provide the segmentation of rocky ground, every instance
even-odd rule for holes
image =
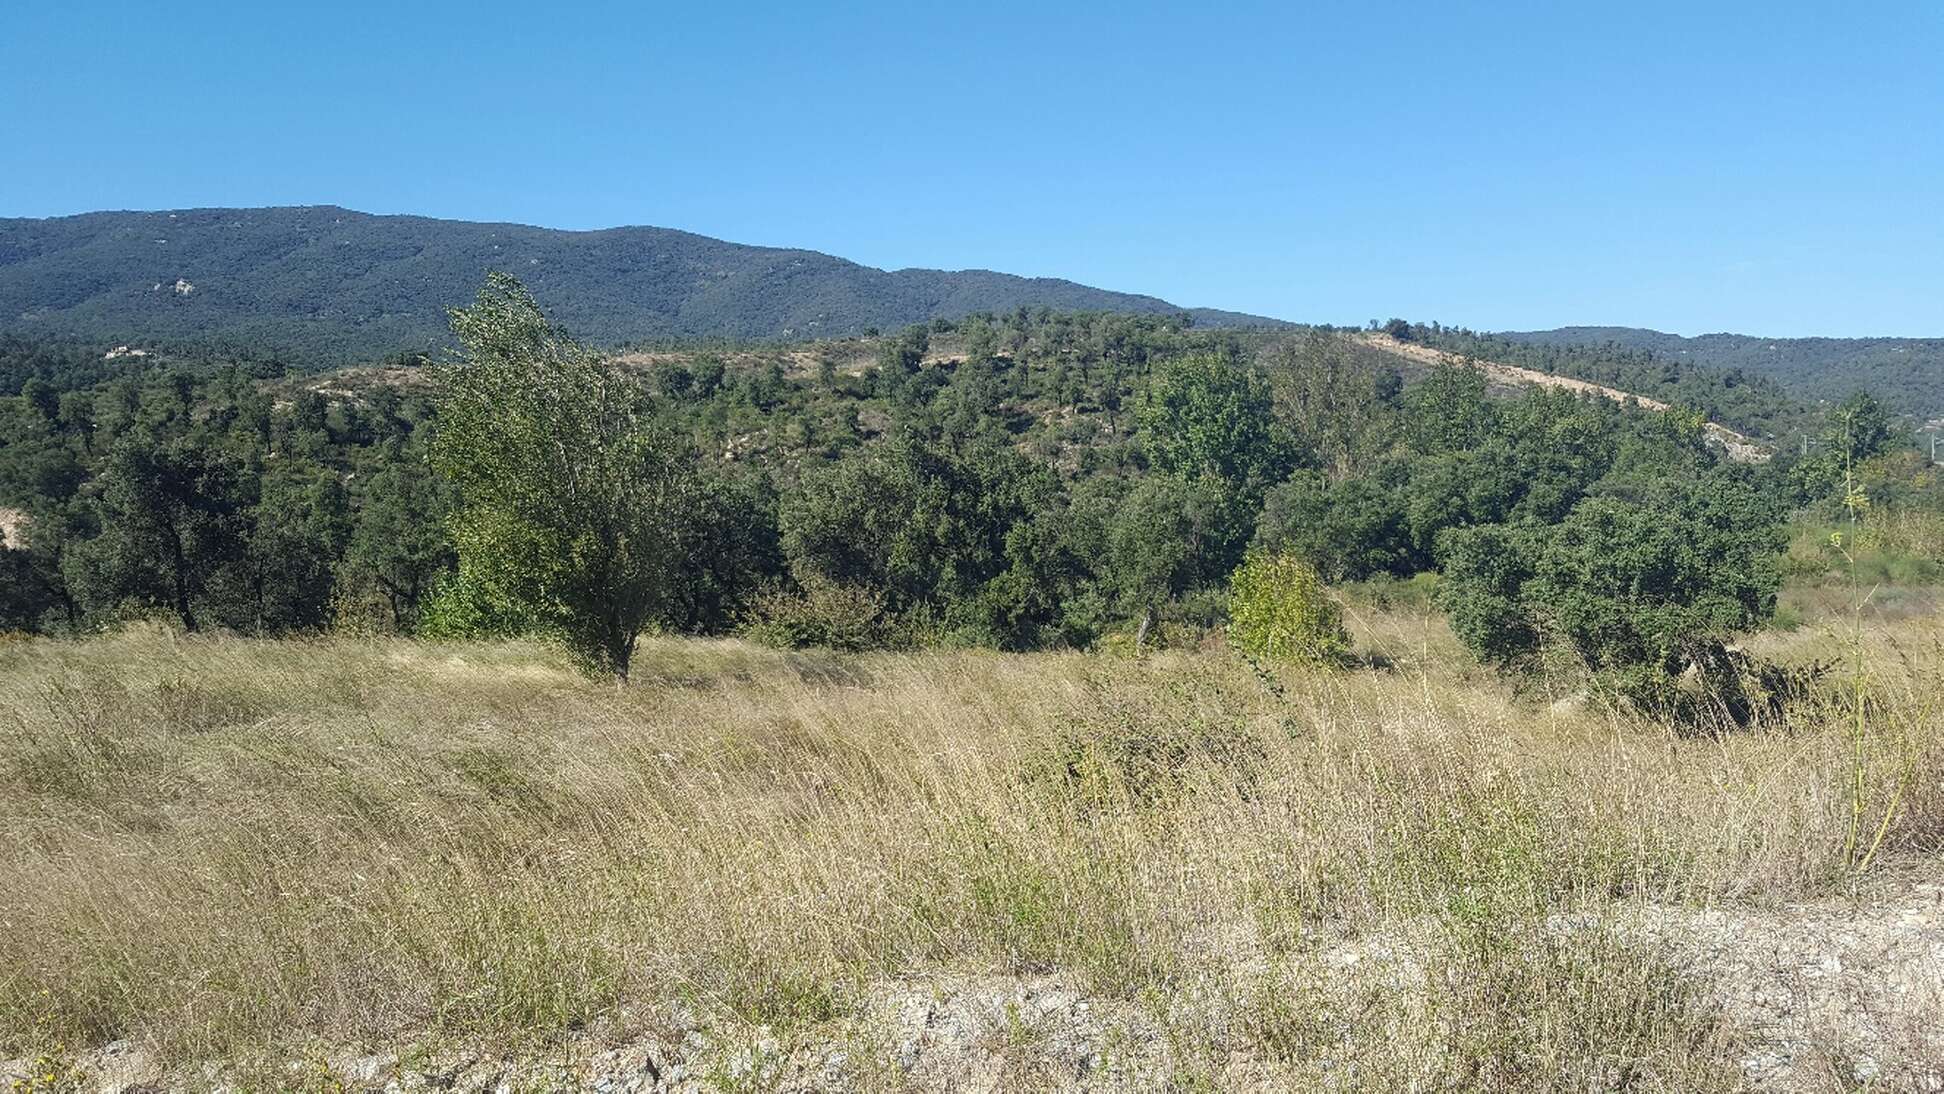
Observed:
[[[1708,977],[1732,1027],[1744,1041],[1743,1071],[1756,1089],[1792,1090],[1841,1088],[1851,1084],[1878,1089],[1944,1091],[1944,884],[1907,874],[1879,880],[1861,897],[1759,911],[1717,909],[1697,912],[1658,910],[1642,918],[1642,928],[1663,937]]]
[[[783,1040],[759,1029],[731,1037],[676,1010],[640,1024],[656,1030],[621,1040],[585,1034],[536,1053],[494,1054],[447,1050],[374,1053],[322,1050],[266,1076],[217,1066],[167,1072],[144,1046],[119,1041],[82,1054],[0,1063],[10,1090],[75,1089],[122,1093],[209,1089],[509,1092],[517,1091],[868,1090],[1156,1089],[1173,1087],[1185,1061],[1151,1008],[1089,998],[1064,976],[1009,977],[965,975],[880,985],[861,1014],[816,1036]],[[1944,1091],[1944,883],[1906,869],[1851,897],[1769,908],[1646,909],[1618,926],[1662,944],[1700,975],[1722,1015],[1745,1082],[1753,1090],[1794,1091],[1849,1089]],[[1326,950],[1320,965],[1343,977],[1379,977],[1381,990],[1408,992],[1434,960],[1413,954],[1408,943],[1367,938]],[[1279,1086],[1264,1062],[1240,1050],[1198,1072],[1219,1089]],[[1309,1073],[1320,1086],[1361,1089],[1355,1064],[1333,1074],[1327,1061]],[[1220,1026],[1222,1015],[1196,1015]],[[1163,1009],[1201,1004],[1182,999]]]

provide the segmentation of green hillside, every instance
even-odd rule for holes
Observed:
[[[1927,419],[1944,415],[1944,338],[1772,338],[1724,333],[1685,337],[1642,328],[1579,326],[1542,331],[1510,332],[1497,336],[1509,340],[1553,345],[1612,346],[1648,351],[1666,360],[1742,371],[1776,380],[1802,397],[1837,401],[1856,389],[1868,390],[1899,411]]]
[[[595,342],[611,344],[671,337],[794,338],[853,334],[933,319],[1024,307],[1151,314],[1189,313],[1207,326],[1263,324],[1271,320],[1220,311],[1184,309],[1154,297],[1108,291],[1052,278],[1026,278],[988,271],[880,270],[813,251],[747,246],[664,228],[632,227],[582,232],[404,216],[377,216],[324,205],[317,207],[94,213],[55,219],[0,219],[0,333],[36,338],[217,344],[256,348],[323,364],[443,346],[447,338],[445,308],[466,302],[490,268],[516,273],[563,323]]]

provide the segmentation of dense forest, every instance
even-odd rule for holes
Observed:
[[[1857,388],[1869,390],[1896,412],[1927,420],[1944,416],[1944,338],[1772,338],[1733,334],[1709,334],[1691,338],[1632,327],[1570,327],[1553,330],[1501,334],[1496,338],[1528,344],[1645,352],[1662,361],[1675,361],[1732,370],[1770,380],[1806,399],[1836,402]]]
[[[1600,384],[1671,404],[1700,410],[1707,418],[1756,439],[1792,439],[1804,429],[1814,429],[1814,415],[1774,380],[1736,367],[1718,368],[1623,345],[1534,342],[1434,324],[1409,324],[1394,319],[1384,328],[1394,336],[1454,354],[1488,360]]]
[[[1656,411],[1547,389],[1491,399],[1483,375],[1457,359],[1423,369],[1331,332],[1206,331],[1178,317],[1017,310],[912,326],[892,336],[779,351],[601,354],[567,337],[517,282],[499,276],[452,319],[464,356],[314,376],[219,360],[123,358],[105,379],[96,354],[6,346],[19,394],[0,402],[0,504],[10,513],[0,627],[67,633],[157,614],[182,626],[269,635],[341,629],[446,635],[535,631],[558,635],[592,668],[624,675],[638,630],[746,634],[770,643],[839,647],[982,645],[1011,650],[1177,641],[1221,622],[1250,559],[1290,559],[1326,582],[1431,580],[1456,629],[1482,658],[1516,671],[1570,662],[1649,694],[1773,612],[1787,513],[1833,512],[1865,468],[1912,496],[1888,415],[1867,395],[1815,415],[1816,445],[1757,466],[1729,464],[1705,440],[1699,410]],[[1703,400],[1717,384],[1725,411],[1804,420],[1768,387],[1692,370],[1675,377]]]
[[[663,228],[638,227],[586,232],[371,214],[326,207],[99,213],[52,219],[0,219],[0,332],[92,342],[255,347],[304,364],[340,364],[448,346],[445,308],[465,303],[488,269],[514,269],[559,319],[585,338],[607,345],[664,337],[799,338],[849,334],[1020,306],[1162,315],[1187,311],[1163,300],[1047,278],[1026,278],[988,271],[880,270],[812,251],[748,246]],[[1190,311],[1200,325],[1273,324],[1271,320],[1208,309]]]

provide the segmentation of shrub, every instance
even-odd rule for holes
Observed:
[[[519,608],[495,597],[489,587],[461,569],[447,572],[434,580],[421,609],[417,632],[420,637],[446,640],[505,637],[536,632],[544,629],[537,621],[524,614]]]
[[[1229,603],[1229,641],[1248,653],[1272,659],[1316,663],[1333,661],[1347,653],[1350,643],[1342,624],[1340,607],[1329,598],[1314,567],[1294,556],[1254,554],[1231,575]]]
[[[1739,479],[1717,476],[1661,486],[1641,502],[1606,496],[1585,499],[1558,525],[1488,525],[1454,531],[1447,536],[1439,594],[1457,636],[1486,663],[1535,675],[1549,675],[1573,664],[1649,713],[1682,720],[1722,712],[1741,725],[1775,707],[1794,687],[1728,645],[1735,636],[1756,630],[1773,614],[1781,578],[1781,552],[1785,542],[1775,506]]]
[[[870,589],[814,578],[804,582],[801,591],[774,589],[756,597],[752,605],[754,619],[744,630],[744,635],[753,641],[780,648],[820,647],[845,651],[858,651],[898,644],[895,620],[887,613],[882,595]]]

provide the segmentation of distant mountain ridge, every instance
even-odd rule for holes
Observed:
[[[1804,397],[1837,401],[1859,388],[1869,390],[1900,411],[1924,418],[1944,417],[1944,338],[1775,338],[1723,333],[1686,337],[1643,328],[1578,326],[1541,331],[1499,333],[1497,337],[1533,343],[1590,346],[1614,345],[1651,352],[1666,358],[1770,377]]]
[[[1277,320],[1212,309],[1183,308],[1152,296],[1111,291],[1053,278],[1029,278],[983,270],[877,269],[818,252],[737,244],[672,229],[635,226],[579,232],[518,225],[367,214],[331,206],[92,213],[49,219],[0,219],[0,332],[109,341],[223,341],[336,362],[437,347],[446,341],[445,307],[468,302],[490,268],[519,276],[557,319],[578,336],[604,344],[672,337],[785,338],[847,335],[944,317],[1027,307],[1141,313],[1189,313],[1203,326],[1281,325]]]

